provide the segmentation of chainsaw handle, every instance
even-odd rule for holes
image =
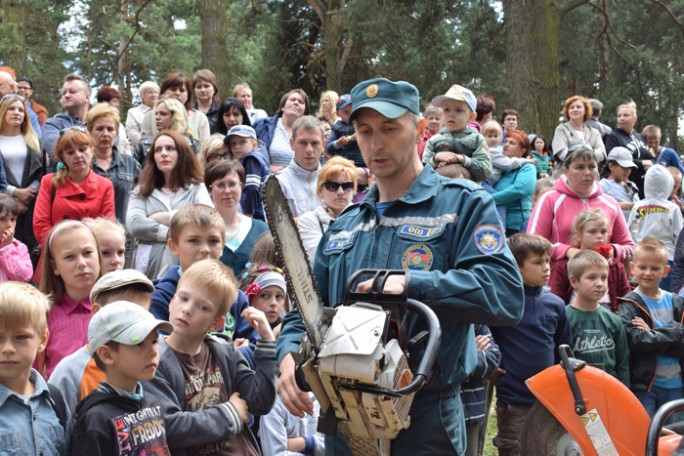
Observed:
[[[409,283],[410,274],[408,270],[385,270],[363,269],[354,273],[349,279],[346,285],[346,289],[343,304],[348,305],[358,302],[369,302],[381,305],[386,304],[393,304],[399,306],[402,311],[405,311],[405,305],[408,295],[408,286],[405,286],[404,291],[400,294],[392,294],[383,292],[385,284],[389,277],[393,275],[400,275],[405,276],[405,284]],[[361,280],[361,278],[366,276],[373,279],[371,291],[367,292],[359,292],[353,291]]]

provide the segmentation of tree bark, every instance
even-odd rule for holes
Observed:
[[[4,13],[0,18],[0,33],[3,37],[3,43],[0,47],[0,53],[3,57],[5,64],[13,69],[17,77],[25,73],[26,69],[25,64],[26,58],[25,39],[24,35],[27,31],[24,22],[27,13],[23,2],[19,2],[15,0],[0,0],[0,8]]]
[[[313,8],[320,20],[323,33],[323,41],[322,41],[325,64],[326,82],[326,90],[333,90],[339,92],[343,91],[342,81],[342,77],[350,52],[353,41],[351,36],[346,29],[345,17],[341,14],[341,10],[345,7],[346,0],[308,0],[309,5]]]
[[[231,68],[227,46],[227,39],[229,31],[228,10],[229,0],[201,0],[198,2],[201,27],[202,67],[210,69],[216,74],[218,81],[218,94],[222,99],[231,93],[230,80],[231,82],[230,73]]]
[[[505,24],[508,78],[511,107],[519,112],[519,128],[531,133],[541,134],[551,139],[558,124],[562,101],[561,97],[558,46],[561,15],[589,0],[556,1],[550,0],[503,0]]]

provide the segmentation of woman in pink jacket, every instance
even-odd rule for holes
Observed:
[[[528,226],[528,233],[537,234],[550,240],[554,246],[552,261],[565,257],[570,260],[580,250],[572,246],[572,223],[578,213],[592,209],[601,209],[608,219],[608,238],[613,248],[613,255],[621,261],[631,258],[634,248],[634,244],[623,216],[616,200],[603,193],[597,181],[598,175],[598,165],[592,148],[585,145],[579,145],[570,149],[563,163],[562,175],[551,190],[540,197],[534,206]]]

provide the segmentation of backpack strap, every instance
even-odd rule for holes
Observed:
[[[60,390],[54,385],[48,383],[49,394],[51,403],[58,417],[61,426],[66,430],[67,416],[66,404],[65,403],[64,398]]]

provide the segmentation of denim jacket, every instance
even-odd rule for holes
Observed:
[[[112,160],[109,167],[106,171],[99,167],[93,158],[92,169],[99,175],[105,177],[111,180],[114,188],[115,210],[117,220],[121,223],[125,225],[126,214],[128,203],[130,193],[136,184],[141,172],[141,165],[131,156],[121,154],[114,145]]]
[[[28,454],[48,456],[53,455],[65,455],[67,450],[66,434],[53,407],[46,382],[33,368],[30,374],[30,380],[35,386],[35,393],[26,400],[11,391],[3,385],[0,385],[0,452],[4,455],[24,455]]]

